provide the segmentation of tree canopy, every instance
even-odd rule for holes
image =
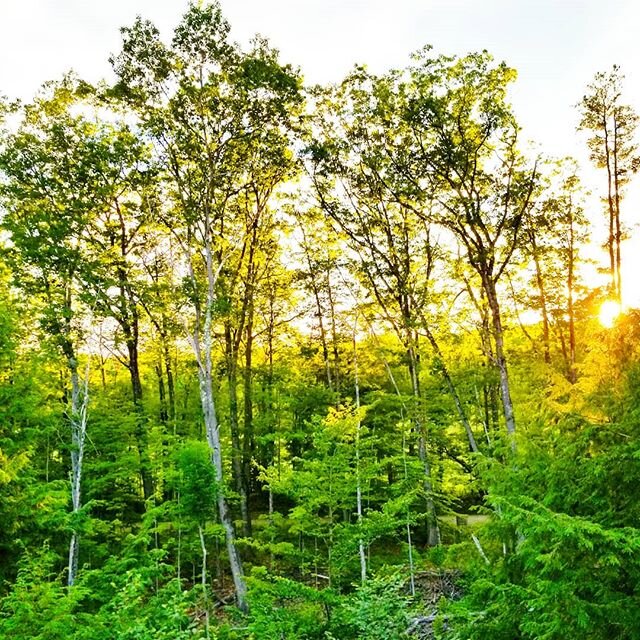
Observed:
[[[638,166],[635,110],[625,101],[620,68],[596,74],[576,110],[593,162],[606,180],[607,260],[603,282],[589,281],[594,216],[577,161],[529,151],[508,97],[517,72],[485,52],[448,56],[423,48],[403,67],[376,74],[358,65],[340,83],[314,87],[261,36],[243,48],[230,38],[230,26],[215,3],[191,3],[168,41],[143,17],[122,29],[121,49],[110,57],[116,80],[92,86],[71,73],[45,85],[29,104],[3,102],[0,141],[0,578],[0,637],[17,639],[356,638],[530,639],[639,637],[640,529],[638,525],[640,335],[638,310],[622,305],[622,246],[627,226],[620,205]],[[618,313],[606,327],[599,320],[600,308],[614,303]]]

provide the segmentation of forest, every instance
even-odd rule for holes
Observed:
[[[587,189],[577,160],[551,157],[525,140],[508,97],[517,71],[484,51],[447,57],[425,45],[403,67],[378,74],[356,65],[341,83],[314,87],[261,36],[244,48],[231,40],[230,27],[217,3],[193,3],[168,39],[143,16],[121,30],[120,48],[109,57],[116,80],[90,84],[71,72],[44,85],[31,102],[0,101],[0,638],[20,640],[281,640],[393,640],[417,638],[472,640],[639,639],[640,629],[640,313],[626,302],[622,268],[630,227],[625,195],[639,165],[636,109],[625,101],[622,69],[594,70],[593,81],[575,98],[577,131],[597,178]]]

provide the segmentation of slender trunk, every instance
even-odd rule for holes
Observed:
[[[105,357],[103,356],[102,349],[100,349],[99,359],[100,365],[100,373],[102,388],[102,392],[106,392],[107,387],[106,376],[106,371],[105,367],[106,361]]]
[[[143,393],[139,367],[139,311],[137,299],[133,291],[126,266],[129,248],[126,222],[117,197],[114,203],[119,222],[119,234],[118,239],[120,260],[115,269],[118,280],[119,293],[118,300],[118,312],[115,317],[123,332],[128,354],[128,361],[127,365],[130,375],[132,394],[135,411],[135,433],[140,465],[140,476],[145,502],[153,495],[153,484],[148,453],[146,428],[144,412],[142,403]]]
[[[482,422],[483,426],[483,430],[487,444],[491,446],[491,439],[489,429],[490,425],[489,420],[488,393],[486,383],[483,387],[483,398],[481,401],[478,391],[477,385],[474,386],[477,407],[482,411],[483,415]]]
[[[487,443],[491,445],[490,432],[492,425],[491,417],[490,396],[490,386],[486,382],[483,386],[483,404],[484,420]]]
[[[88,369],[82,384],[79,378],[77,360],[72,345],[66,343],[67,365],[70,373],[71,389],[71,403],[69,417],[71,432],[71,491],[72,511],[74,516],[81,510],[81,485],[85,438],[86,438],[88,394]],[[68,564],[68,587],[73,586],[77,575],[79,554],[79,543],[80,539],[79,532],[73,527],[69,549]]]
[[[239,417],[237,390],[237,359],[231,334],[231,330],[228,324],[225,328],[227,375],[229,402],[229,414],[232,445],[232,463],[233,477],[235,488],[240,498],[240,507],[243,526],[243,534],[248,537],[250,528],[250,522],[246,492],[243,480],[242,459],[242,450],[240,438]]]
[[[221,561],[220,552],[220,546],[219,539],[216,535],[214,544],[215,548],[215,557],[216,577],[218,581],[218,585],[221,590],[224,590],[225,586],[224,574]]]
[[[169,348],[167,342],[167,335],[165,330],[166,320],[164,314],[160,323],[153,321],[157,329],[159,338],[158,361],[155,367],[158,383],[160,406],[160,420],[164,425],[175,418],[175,394],[172,369]]]
[[[414,336],[409,337],[408,355],[409,359],[409,369],[415,405],[415,415],[414,419],[418,436],[418,455],[424,469],[424,476],[423,483],[425,494],[427,517],[427,542],[429,546],[437,546],[440,542],[440,534],[433,495],[433,486],[431,476],[431,469],[427,450],[426,431],[421,409],[421,398],[419,382],[419,369]]]
[[[137,406],[141,406],[143,396],[143,392],[139,367],[139,356],[137,330],[136,330],[127,337],[128,367],[130,374],[130,378],[133,402]]]
[[[406,524],[408,551],[411,595],[415,597],[414,565],[413,562],[413,548],[410,521],[410,509],[407,505],[406,514]],[[395,391],[401,402],[402,407],[401,412],[401,416],[403,421],[406,409],[402,397],[390,367],[385,359],[384,364]],[[402,435],[402,450],[404,477],[405,485],[408,485],[408,474],[406,450],[406,439],[404,429]],[[370,327],[371,333],[375,336],[372,327]]]
[[[204,354],[206,362],[199,366],[199,376],[201,400],[208,443],[211,451],[211,458],[215,473],[215,479],[218,490],[217,500],[219,519],[225,531],[227,550],[239,608],[243,610],[247,610],[246,595],[246,586],[240,558],[235,543],[235,535],[223,488],[223,466],[219,428],[212,388],[210,337],[206,339],[209,331],[205,330],[205,343]]]
[[[569,258],[567,279],[568,297],[568,308],[569,340],[569,381],[574,384],[577,378],[575,365],[576,355],[575,316],[573,293],[574,285],[574,270],[575,266],[574,253],[574,247],[575,237],[572,210],[570,210],[569,243]]]
[[[362,519],[363,515],[362,504],[362,497],[361,486],[359,476],[359,455],[357,452],[356,472],[358,476],[357,487],[357,512],[359,529],[362,529]],[[359,545],[358,543],[360,561],[361,575],[361,583],[364,584],[367,578],[367,562],[362,534],[359,539]]]
[[[570,362],[570,357],[566,342],[564,331],[561,323],[558,323],[558,334],[560,341],[561,350],[565,364],[568,378],[571,382],[571,378],[572,368]]]
[[[608,126],[605,113],[603,120],[603,129],[607,175],[607,197],[609,217],[609,235],[607,245],[609,254],[610,266],[611,290],[613,295],[617,298],[617,285],[616,268],[615,245],[615,210],[613,192],[613,180],[611,164],[611,151],[610,147]]]
[[[489,401],[489,405],[491,416],[491,423],[494,434],[498,433],[500,427],[499,420],[499,400],[500,392],[498,386],[492,383],[488,384]]]
[[[270,534],[270,562],[269,566],[271,570],[273,569],[274,559],[274,555],[273,546],[275,541],[274,520],[273,516],[274,512],[273,493],[272,488],[270,483],[268,489],[268,519]]]
[[[201,548],[202,557],[201,580],[201,585],[204,597],[206,598],[207,572],[207,551],[205,541],[203,527],[199,524],[198,526],[198,530]]]
[[[616,252],[616,274],[617,278],[616,283],[616,300],[620,305],[622,302],[622,292],[621,269],[621,242],[622,238],[621,225],[619,214],[619,210],[616,210],[615,230]],[[616,201],[618,198],[617,193],[616,195]]]
[[[315,303],[323,355],[323,361],[328,388],[333,391],[333,383],[329,358],[326,331],[324,325],[323,307],[320,297],[320,293],[315,276],[315,270],[312,260],[306,234],[303,226],[299,225],[303,236],[303,248],[309,271],[309,280]]]
[[[484,560],[485,564],[490,565],[490,562],[484,551],[478,538],[475,534],[471,534],[471,537],[479,553],[483,560]]]
[[[205,245],[208,289],[204,323],[201,322],[201,313],[196,309],[196,327],[191,339],[198,366],[199,390],[207,440],[209,445],[217,490],[217,503],[219,520],[224,529],[228,556],[235,589],[238,607],[244,611],[248,611],[246,583],[240,557],[235,542],[235,535],[225,496],[223,477],[223,466],[220,433],[213,391],[212,331],[212,306],[215,300],[214,288],[216,279],[213,269],[212,253],[209,245]],[[195,281],[195,276],[191,265],[190,277]],[[202,330],[202,340],[199,334]]]
[[[356,485],[357,519],[360,535],[358,544],[361,573],[361,583],[364,584],[367,578],[367,563],[362,534],[362,522],[363,518],[362,499],[360,468],[360,431],[361,427],[360,414],[360,396],[358,372],[357,347],[356,335],[357,331],[357,320],[354,326],[353,340],[354,362],[354,377],[356,408],[357,413],[356,438],[355,444],[356,450]]]
[[[252,365],[253,345],[253,304],[250,302],[247,312],[245,351],[245,363],[243,375],[244,432],[242,464],[243,482],[247,495],[247,519],[244,524],[246,537],[252,535],[251,517],[248,505],[252,484],[252,463],[254,452],[253,409],[252,381],[253,375]]]
[[[423,314],[421,314],[422,325],[426,336],[437,358],[440,371],[444,379],[448,389],[454,401],[458,415],[466,434],[470,450],[475,453],[479,452],[476,440],[465,412],[459,395],[450,374],[445,362],[444,357],[438,343],[427,322]]]
[[[330,529],[327,542],[327,568],[328,586],[331,587],[332,585],[332,570],[333,560],[332,556],[333,544],[333,533],[334,521],[333,508],[330,504],[329,509],[329,517]],[[329,493],[331,498],[331,490],[332,486],[330,479]]]
[[[488,276],[483,276],[483,283],[492,317],[493,333],[495,348],[495,360],[499,371],[500,381],[500,386],[503,408],[507,431],[510,436],[515,435],[516,425],[512,401],[511,397],[506,358],[504,351],[504,340],[502,323],[498,298],[494,281]],[[514,441],[511,446],[515,446]]]
[[[275,407],[273,390],[274,376],[274,348],[275,318],[274,301],[272,296],[269,297],[269,317],[267,347],[267,356],[268,366],[266,380],[266,408],[265,415],[268,416],[268,423],[273,432],[277,433],[278,422]],[[273,462],[274,452],[272,448],[271,453],[271,462]]]
[[[540,298],[540,306],[542,314],[543,326],[543,336],[544,360],[547,364],[551,362],[550,349],[550,326],[547,306],[546,293],[539,255],[534,232],[530,230],[528,235],[530,240],[535,269],[536,281]]]
[[[322,307],[317,287],[313,286],[314,296],[318,321],[318,325],[320,334],[323,356],[323,360],[328,387],[332,392],[334,388],[330,362],[329,357],[327,339],[324,324]]]
[[[620,214],[620,190],[618,160],[618,123],[614,112],[613,123],[614,135],[613,158],[614,197],[615,203],[614,216],[615,236],[614,240],[615,244],[615,251],[616,301],[620,304],[622,300],[621,267],[621,244],[622,238]]]
[[[176,416],[176,403],[175,388],[173,368],[169,346],[166,340],[166,336],[162,336],[165,371],[167,379],[168,403],[168,416],[175,424]]]
[[[206,638],[209,638],[209,607],[207,587],[207,550],[205,542],[203,527],[199,524],[198,527],[199,536],[201,547],[202,558],[201,581],[201,585],[203,597],[203,603],[205,611],[205,630]]]
[[[160,362],[155,366],[155,370],[158,382],[159,408],[159,421],[165,426],[168,420],[168,415],[165,385],[163,371],[162,360],[162,356],[160,356]]]
[[[176,560],[177,567],[176,567],[178,579],[181,585],[182,578],[181,574],[182,546],[182,522],[180,518],[181,508],[181,496],[179,490],[176,496],[178,508],[178,516],[177,543],[177,562]]]
[[[140,464],[140,476],[145,502],[153,495],[153,481],[150,468],[144,410],[142,402],[143,398],[143,391],[139,367],[138,329],[136,317],[133,326],[127,326],[125,332],[128,355],[128,367],[135,413],[135,419],[136,442]]]
[[[331,324],[333,363],[333,377],[336,390],[339,389],[339,359],[338,336],[337,324],[334,297],[331,282],[331,272],[329,268],[326,275],[327,277],[327,294],[329,305]]]
[[[408,552],[409,571],[410,577],[410,592],[412,597],[415,597],[416,592],[415,587],[414,571],[413,554],[413,549],[411,531],[410,523],[407,517],[406,525]]]
[[[408,556],[410,580],[410,589],[412,597],[415,597],[414,563],[413,562],[413,548],[410,521],[410,513],[409,508],[407,505],[406,516],[406,530],[407,534]],[[405,434],[403,429],[402,447],[403,457],[404,480],[406,485],[408,482],[408,474],[406,452]]]
[[[480,337],[483,353],[486,357],[488,370],[492,370],[495,365],[496,359],[491,338],[491,330],[490,311],[487,307],[486,300],[487,297],[484,279],[482,281],[481,300],[478,300],[469,281],[465,278],[466,289],[481,318]],[[489,377],[484,384],[483,395],[484,395],[485,421],[488,429],[490,424],[493,431],[497,432],[499,427],[497,390],[495,383]]]

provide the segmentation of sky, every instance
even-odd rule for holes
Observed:
[[[535,141],[545,153],[559,156],[574,155],[587,167],[584,137],[574,131],[578,118],[575,106],[595,73],[619,63],[626,76],[625,99],[640,112],[640,2],[631,0],[221,0],[221,6],[232,27],[232,37],[243,45],[256,33],[266,36],[280,52],[283,60],[301,68],[307,83],[338,82],[355,63],[364,63],[377,72],[406,64],[412,52],[430,43],[437,53],[458,54],[485,49],[518,70],[518,77],[510,96],[526,138]],[[168,38],[186,6],[186,0],[0,0],[0,94],[28,100],[44,81],[57,78],[70,68],[91,82],[110,75],[108,55],[119,51],[119,27],[130,24],[138,14],[152,20]],[[627,221],[632,228],[640,224],[640,177],[629,188]],[[640,251],[634,251],[627,241],[627,283],[640,271]],[[585,170],[585,176],[595,194],[602,188],[604,177]],[[640,278],[635,278],[639,283],[633,296],[640,305]],[[640,243],[640,230],[634,235]],[[594,195],[594,210],[599,206]]]

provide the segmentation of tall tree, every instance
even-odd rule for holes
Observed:
[[[576,298],[580,289],[580,249],[588,240],[587,223],[584,213],[584,197],[575,162],[565,160],[550,164],[550,174],[545,177],[545,188],[524,220],[522,243],[520,249],[523,259],[531,265],[532,282],[517,296],[530,309],[540,314],[542,319],[542,338],[544,359],[548,364],[553,362],[553,338],[558,341],[565,372],[570,382],[576,382]]]
[[[108,207],[112,196],[114,162],[110,126],[89,121],[73,109],[82,103],[77,96],[79,84],[70,76],[61,82],[48,85],[34,103],[25,107],[18,130],[6,139],[0,162],[4,177],[1,196],[7,213],[2,224],[11,234],[11,255],[15,262],[18,286],[41,301],[40,317],[42,328],[64,359],[68,377],[68,389],[64,391],[68,402],[66,417],[71,433],[71,497],[74,520],[69,552],[68,583],[72,586],[77,574],[80,532],[76,521],[81,507],[81,484],[87,423],[88,379],[80,372],[79,353],[85,331],[82,318],[88,312],[80,297],[82,276],[90,266],[83,239],[94,218]]]
[[[580,111],[581,119],[577,129],[587,131],[590,135],[587,141],[591,159],[598,168],[606,169],[607,178],[606,209],[608,220],[608,235],[606,246],[609,256],[609,271],[611,282],[611,293],[616,301],[620,304],[622,291],[621,268],[621,243],[624,237],[624,228],[621,218],[621,202],[625,185],[629,182],[632,172],[637,169],[639,159],[636,155],[638,148],[634,138],[638,122],[638,116],[633,108],[623,102],[622,91],[622,84],[624,77],[618,66],[614,65],[611,71],[597,73],[578,106]]]
[[[219,490],[217,496],[220,521],[226,530],[227,548],[239,606],[246,609],[246,587],[223,484],[223,460],[215,390],[213,349],[217,322],[222,322],[227,347],[235,347],[227,313],[235,304],[234,267],[250,249],[251,237],[275,187],[292,172],[292,156],[289,150],[290,122],[300,102],[299,81],[293,70],[279,63],[275,52],[262,40],[256,40],[250,52],[244,54],[228,41],[229,26],[216,3],[206,6],[191,5],[175,31],[171,47],[164,45],[152,23],[138,19],[132,27],[123,29],[123,49],[112,61],[119,78],[119,92],[135,109],[147,134],[152,138],[166,174],[166,187],[172,203],[164,219],[181,249],[187,272],[186,289],[191,310],[189,336],[197,360],[201,402]],[[236,441],[234,459],[238,462],[241,451]],[[235,364],[233,352],[226,364]]]
[[[117,328],[112,340],[113,352],[129,373],[132,399],[136,416],[136,439],[140,465],[140,474],[144,498],[149,499],[154,491],[147,447],[148,442],[143,405],[143,387],[140,368],[140,349],[142,278],[143,254],[150,250],[146,236],[146,227],[151,220],[149,187],[155,176],[149,168],[149,150],[117,113],[113,113],[114,124],[103,128],[110,133],[105,139],[104,175],[105,181],[104,205],[90,220],[82,239],[87,258],[86,267],[80,273],[85,295],[91,299],[96,316],[115,320]]]
[[[394,103],[388,100],[388,80],[372,76],[360,68],[338,87],[327,93],[325,102],[319,104],[317,140],[311,147],[317,161],[312,168],[314,183],[321,205],[346,236],[348,244],[358,258],[356,262],[360,276],[380,306],[383,316],[390,322],[407,349],[411,380],[418,381],[414,371],[418,361],[417,344],[418,333],[425,334],[455,405],[472,451],[478,451],[473,433],[434,332],[428,310],[436,300],[432,279],[441,251],[434,239],[434,228],[423,218],[415,215],[413,208],[399,201],[393,185],[397,183],[393,154],[395,128],[388,125]]]
[[[407,203],[419,198],[423,206],[415,208],[418,214],[450,231],[464,248],[467,260],[478,276],[491,316],[495,361],[499,375],[504,416],[508,433],[514,435],[516,423],[511,395],[504,342],[504,330],[498,285],[517,246],[523,217],[530,207],[537,180],[537,166],[529,166],[518,147],[519,128],[506,100],[507,85],[515,78],[515,72],[504,64],[495,65],[487,53],[469,55],[461,58],[429,57],[428,49],[421,53],[406,74],[398,77],[396,88],[403,124],[399,147],[405,154],[396,156],[407,181],[405,188]]]

